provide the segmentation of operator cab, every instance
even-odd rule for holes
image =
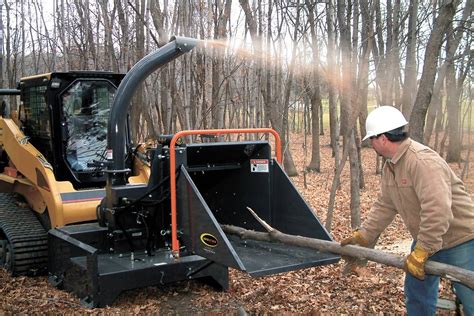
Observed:
[[[24,78],[20,81],[21,101],[19,112],[19,118],[22,124],[22,129],[29,140],[45,157],[53,166],[56,179],[60,181],[70,181],[76,189],[105,186],[105,182],[107,131],[107,125],[110,111],[117,88],[123,78],[123,74],[115,74],[107,72],[89,71],[75,71],[73,72],[58,72]]]

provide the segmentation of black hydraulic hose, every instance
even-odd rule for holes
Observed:
[[[130,248],[130,252],[133,253],[134,253],[134,246],[133,241],[130,235],[126,229],[123,226],[120,220],[120,214],[117,214],[116,218],[116,222],[119,228],[124,234],[129,244]]]
[[[147,237],[146,248],[146,252],[148,256],[152,256],[152,249],[151,251],[152,245],[152,239],[154,236],[155,235],[151,232],[149,227],[148,226],[147,220],[148,219],[144,218],[144,223],[146,231]],[[153,216],[153,220],[154,218],[156,216]]]

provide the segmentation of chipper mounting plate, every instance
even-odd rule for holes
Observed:
[[[53,229],[49,231],[50,246],[49,279],[51,283],[58,287],[73,293],[81,299],[81,303],[89,307],[102,307],[111,305],[121,292],[140,287],[162,285],[184,280],[199,279],[221,290],[228,288],[228,268],[197,255],[184,255],[177,259],[173,257],[171,251],[165,249],[156,252],[151,256],[146,255],[144,251],[136,252],[132,258],[130,252],[104,253],[97,248],[103,248],[100,244],[106,240],[107,230],[93,223]]]

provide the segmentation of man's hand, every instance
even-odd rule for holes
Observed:
[[[423,281],[425,276],[424,266],[429,256],[429,252],[417,245],[416,245],[414,249],[409,256],[405,259],[405,270],[411,274],[415,277]]]
[[[353,232],[352,236],[348,237],[344,239],[340,242],[341,246],[350,245],[348,244],[355,245],[359,245],[364,247],[368,247],[369,243],[362,234],[359,230],[357,230]]]
[[[342,258],[345,262],[343,269],[343,275],[349,274],[351,273],[355,273],[360,276],[361,274],[365,274],[364,269],[367,263],[367,260],[354,258],[353,257],[343,256]],[[341,246],[350,245],[359,245],[364,247],[368,247],[369,245],[368,241],[364,237],[360,231],[356,230],[351,236],[344,239],[340,242]]]

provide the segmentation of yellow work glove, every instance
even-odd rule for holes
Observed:
[[[343,269],[343,275],[349,274],[351,273],[355,273],[359,275],[362,273],[361,268],[366,266],[367,260],[363,259],[359,259],[351,257],[346,256],[342,256],[342,258],[345,262]],[[340,242],[341,246],[350,245],[359,245],[364,247],[368,247],[369,245],[368,241],[367,241],[359,230],[355,230],[351,236],[344,239]]]
[[[353,232],[352,236],[348,237],[344,239],[340,242],[341,246],[350,245],[348,244],[355,245],[359,245],[365,247],[369,246],[369,242],[367,241],[359,230],[357,230]]]
[[[425,276],[424,266],[429,256],[429,252],[424,249],[417,245],[416,245],[414,249],[409,256],[405,259],[405,270],[415,277],[423,281]]]

